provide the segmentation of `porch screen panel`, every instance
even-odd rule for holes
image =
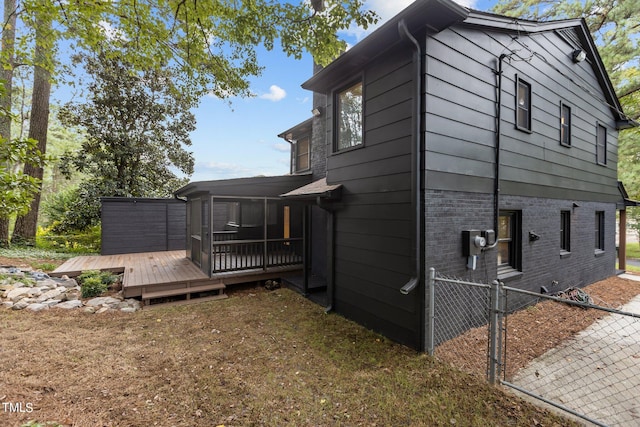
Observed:
[[[210,260],[211,256],[210,225],[210,216],[209,207],[210,205],[209,200],[204,199],[201,203],[201,266],[202,271],[209,274],[211,264]]]
[[[202,222],[201,213],[202,205],[200,199],[194,199],[191,203],[190,215],[191,233],[190,239],[191,241],[191,259],[196,265],[201,266],[201,230]]]

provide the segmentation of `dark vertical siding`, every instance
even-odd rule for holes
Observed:
[[[132,253],[185,249],[186,203],[173,199],[103,198],[101,215],[102,225],[102,244],[101,253],[105,255],[111,254]]]
[[[166,204],[167,224],[167,250],[171,251],[176,250],[181,250],[185,249],[185,234],[186,224],[185,220],[186,212],[185,202],[173,203],[174,202]]]
[[[489,33],[462,27],[453,27],[430,38],[427,43],[427,109],[426,114],[427,188],[445,190],[490,191],[493,174],[493,149],[495,142],[495,124],[496,76],[494,72],[499,55],[518,49],[518,57],[504,61],[502,88],[501,193],[536,197],[569,198],[597,201],[614,201],[618,198],[616,174],[617,154],[617,133],[610,109],[598,94],[603,92],[588,61],[575,65],[569,56],[573,48],[552,32],[520,37],[515,41],[510,34]],[[517,75],[532,86],[532,133],[526,133],[515,129],[515,81]],[[572,144],[570,148],[559,144],[560,101],[572,108]],[[596,165],[596,123],[601,123],[608,128],[607,166]]]
[[[363,75],[364,95],[364,143],[362,147],[346,152],[334,153],[327,158],[328,182],[343,184],[343,195],[339,209],[335,212],[334,263],[334,306],[337,311],[396,340],[415,347],[420,345],[420,306],[418,292],[405,296],[398,291],[412,276],[411,223],[411,158],[412,104],[414,89],[412,78],[414,72],[410,50],[400,46],[395,46],[366,69]],[[330,104],[327,113],[334,113]],[[331,129],[327,129],[327,135],[331,137]],[[327,149],[332,152],[330,143]]]
[[[515,40],[512,34],[486,32],[456,25],[427,39],[426,79],[425,265],[445,274],[479,282],[490,282],[497,277],[497,262],[495,249],[480,254],[477,271],[468,269],[462,251],[462,230],[485,230],[493,228],[493,193],[495,158],[496,69],[498,56],[518,49],[518,57],[504,61],[502,82],[500,176],[500,208],[521,212],[521,272],[503,280],[507,285],[537,292],[543,287],[555,291],[571,286],[583,286],[613,275],[615,262],[615,201],[619,199],[616,176],[617,160],[617,133],[610,108],[603,101],[602,90],[588,61],[578,64],[572,62],[570,55],[574,48],[552,31],[531,36],[521,34]],[[532,129],[530,134],[515,129],[516,76],[526,80],[532,87]],[[594,253],[594,216],[596,211],[605,211],[607,233],[604,253]],[[560,102],[572,107],[571,148],[560,145]],[[571,212],[571,254],[560,254],[560,216],[563,209]],[[603,123],[608,129],[607,166],[596,164],[596,123]],[[468,307],[461,301],[452,315],[458,319],[466,319]],[[541,239],[530,242],[528,232],[535,232]],[[478,326],[470,322],[467,327]]]

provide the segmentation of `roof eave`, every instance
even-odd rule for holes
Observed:
[[[380,46],[391,46],[400,40],[400,35],[398,29],[398,25],[403,19],[410,32],[414,33],[422,29],[427,29],[432,32],[436,33],[458,22],[462,22],[469,15],[469,9],[449,0],[417,0],[368,36],[339,57],[302,84],[302,88],[319,92],[325,92],[332,88],[337,82],[336,76],[351,75],[381,53]]]
[[[587,55],[593,68],[604,95],[611,108],[612,113],[616,120],[619,130],[626,129],[637,126],[633,120],[629,120],[624,113],[596,45],[589,31],[586,21],[582,18],[561,20],[545,22],[533,21],[481,12],[473,10],[469,12],[469,16],[463,24],[470,26],[489,28],[499,31],[511,32],[516,31],[520,34],[525,33],[531,34],[572,28],[576,30],[581,43],[586,50]]]
[[[308,119],[277,135],[280,138],[284,139],[291,144],[292,141],[286,137],[290,134],[295,136],[304,133],[310,132],[312,127],[313,121],[313,117]]]

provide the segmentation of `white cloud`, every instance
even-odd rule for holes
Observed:
[[[344,32],[348,36],[354,37],[359,41],[365,37],[414,2],[416,0],[396,0],[392,1],[386,0],[365,0],[365,8],[375,11],[379,18],[378,23],[365,30],[354,25]],[[457,3],[463,6],[471,8],[475,7],[477,0],[453,0]]]
[[[413,0],[396,0],[392,1],[386,0],[367,0],[365,3],[365,8],[369,10],[373,10],[379,17],[378,23],[369,27],[367,30],[361,28],[353,25],[347,30],[345,32],[346,35],[354,37],[359,41],[372,32],[409,5],[415,1]]]
[[[277,142],[276,144],[275,142],[272,146],[273,149],[279,152],[284,152],[289,153],[291,149],[290,144],[285,142]]]
[[[243,177],[251,174],[251,169],[241,165],[232,163],[228,163],[213,161],[209,162],[196,162],[194,175],[205,177],[207,177],[202,179],[223,179]]]
[[[259,98],[269,100],[274,102],[278,102],[286,97],[286,91],[278,86],[276,85],[271,85],[268,93],[260,95]]]
[[[462,6],[469,8],[475,8],[477,3],[477,0],[454,0],[454,1]]]

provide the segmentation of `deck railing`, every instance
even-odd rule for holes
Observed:
[[[213,242],[222,241],[235,240],[237,236],[238,232],[236,231],[228,231],[224,230],[226,231],[215,231],[211,234],[213,234]]]
[[[303,238],[289,238],[287,239],[249,240],[236,240],[216,241],[212,242],[212,272],[216,273],[252,269],[263,269],[274,267],[302,264],[303,260],[302,254],[303,244]]]

